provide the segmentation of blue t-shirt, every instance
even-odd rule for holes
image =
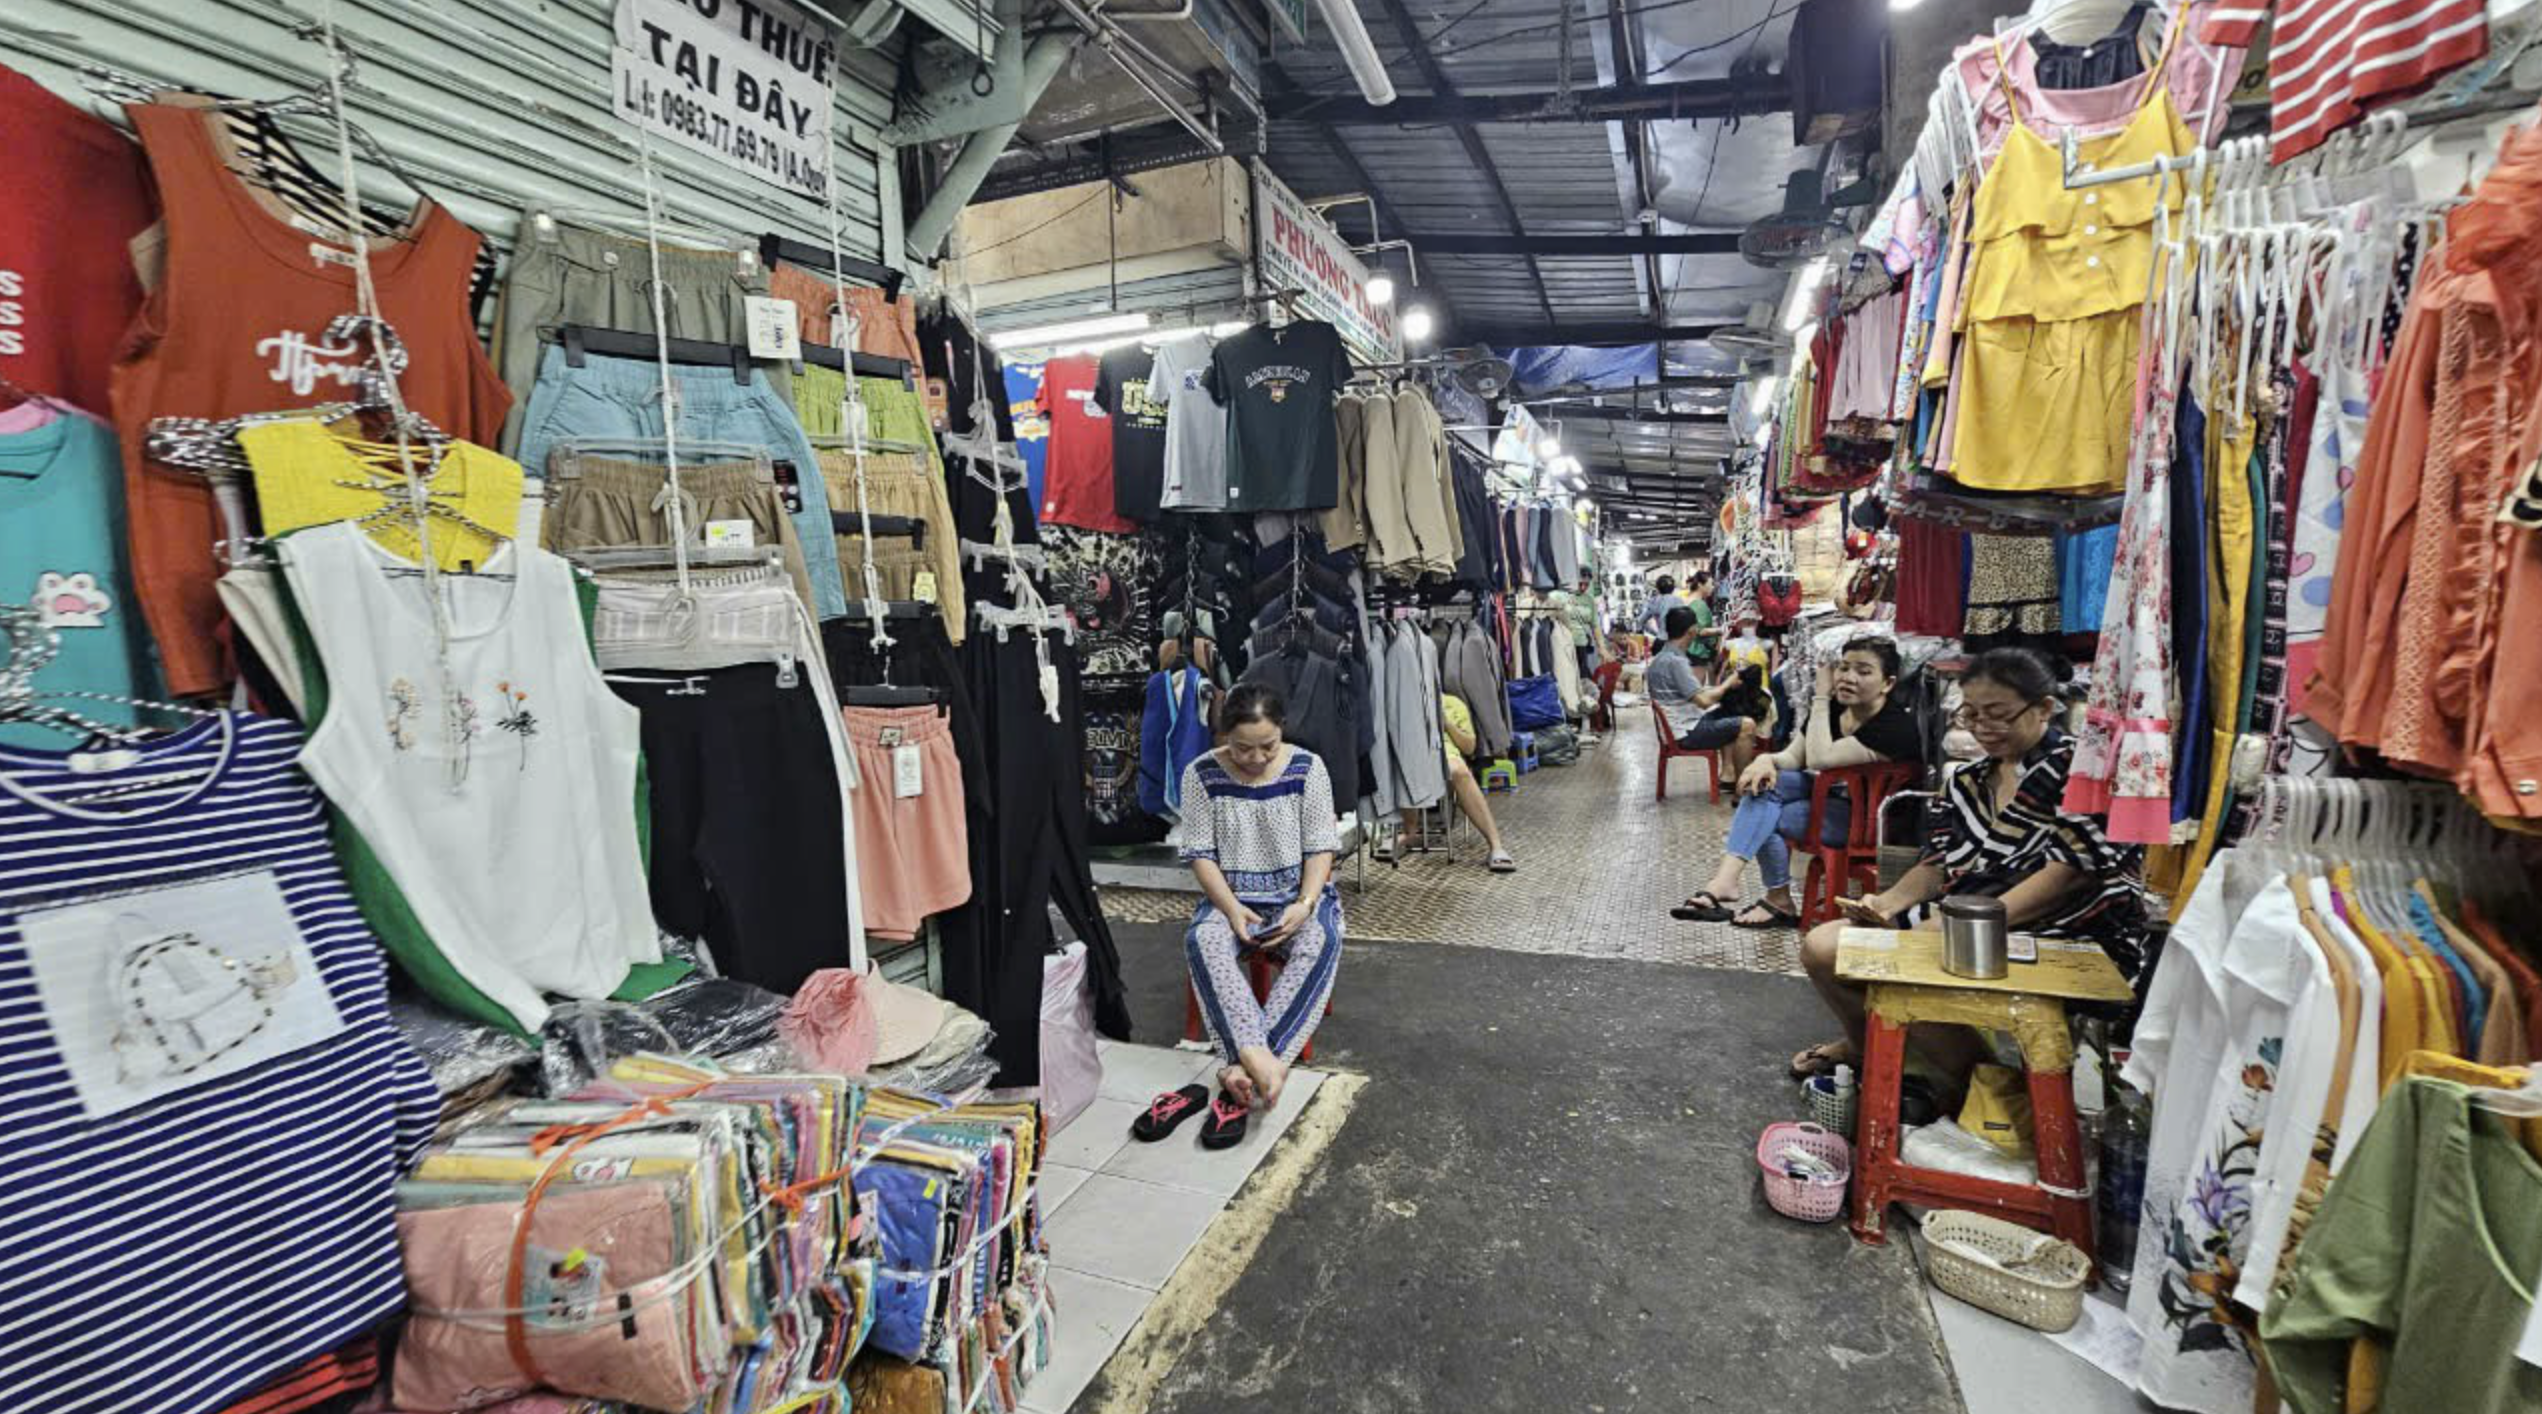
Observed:
[[[65,413],[32,430],[0,435],[0,601],[35,605],[58,638],[58,654],[34,679],[38,690],[99,692],[122,696],[156,696],[158,676],[146,628],[132,594],[123,506],[123,482],[114,439],[106,427],[85,415]],[[26,724],[0,725],[0,744],[60,750],[70,742],[60,730]],[[96,721],[119,725],[136,723],[138,713],[121,704],[65,699],[54,704]]]

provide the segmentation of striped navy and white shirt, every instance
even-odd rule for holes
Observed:
[[[2112,845],[2097,818],[2061,809],[2074,750],[2073,739],[2052,727],[2023,758],[2021,778],[2013,799],[1997,812],[1990,783],[1991,757],[1954,764],[1946,774],[1921,862],[1940,866],[1947,879],[1946,893],[2000,896],[2049,863],[2066,863],[2086,879],[2042,915],[2021,925],[2024,931],[2097,943],[2132,983],[2142,968],[2145,919],[2140,850]]]
[[[1182,789],[1183,820],[1175,837],[1183,860],[1207,858],[1219,865],[1239,903],[1284,906],[1298,899],[1306,856],[1339,853],[1340,840],[1331,784],[1324,763],[1315,753],[1291,743],[1289,759],[1270,780],[1254,785],[1237,780],[1213,751],[1198,758],[1187,768]]]
[[[347,894],[317,792],[294,763],[305,738],[292,724],[233,713],[139,747],[137,761],[119,770],[72,773],[61,755],[0,748],[0,1073],[0,1131],[8,1136],[0,1176],[0,1411],[193,1413],[217,1409],[289,1367],[345,1342],[400,1310],[405,1296],[394,1220],[394,1182],[432,1133],[439,1102],[427,1071],[388,1020],[386,971],[378,945]],[[70,1013],[47,1009],[21,918],[101,897],[242,874],[270,878],[343,1024],[326,1039],[246,1068],[89,1117],[53,1027]]]

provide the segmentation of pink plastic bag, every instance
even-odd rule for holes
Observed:
[[[1102,1065],[1093,1016],[1093,999],[1087,975],[1087,954],[1083,942],[1071,942],[1060,952],[1045,958],[1040,1027],[1042,1109],[1050,1131],[1055,1134],[1092,1103],[1100,1087]]]

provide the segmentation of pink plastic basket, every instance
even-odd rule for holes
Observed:
[[[1845,1139],[1815,1124],[1799,1122],[1780,1122],[1766,1128],[1755,1150],[1768,1203],[1778,1212],[1801,1221],[1821,1223],[1834,1219],[1843,1209],[1850,1176],[1850,1147]],[[1838,1175],[1829,1179],[1799,1179],[1788,1174],[1777,1154],[1788,1145],[1835,1165]]]

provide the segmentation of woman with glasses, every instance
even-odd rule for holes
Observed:
[[[1325,765],[1312,751],[1284,741],[1285,704],[1270,688],[1248,682],[1226,695],[1217,719],[1218,746],[1186,768],[1177,843],[1205,895],[1186,934],[1186,952],[1192,984],[1221,1063],[1219,1087],[1200,1135],[1204,1147],[1223,1148],[1244,1136],[1247,1112],[1276,1104],[1290,1067],[1320,1021],[1337,972],[1343,923],[1331,876],[1340,843],[1332,790]],[[1199,1109],[1206,1092],[1196,1085],[1158,1097],[1132,1128],[1140,1140],[1159,1140]],[[1259,953],[1282,964],[1267,998],[1256,1000],[1246,962]]]
[[[1812,771],[1920,758],[1922,737],[1904,702],[1891,700],[1903,663],[1893,639],[1864,633],[1847,640],[1836,660],[1819,665],[1816,701],[1804,738],[1781,752],[1757,757],[1739,774],[1740,803],[1732,819],[1724,855],[1706,888],[1670,910],[1672,917],[1692,921],[1728,921],[1741,928],[1791,927],[1800,912],[1791,894],[1791,846],[1803,839],[1812,807]],[[1822,829],[1822,841],[1841,845],[1848,829],[1849,804],[1839,794],[1831,795]],[[1735,897],[1748,862],[1756,861],[1766,889],[1762,897],[1734,915],[1728,900]]]
[[[2141,967],[2145,915],[2139,852],[2111,845],[2098,820],[2061,809],[2074,743],[2058,726],[2057,676],[2041,654],[2022,648],[1998,648],[1978,655],[1964,671],[1958,724],[1972,735],[1985,755],[1950,767],[1936,802],[1937,814],[1922,859],[1893,885],[1865,898],[1837,900],[1844,918],[1809,931],[1801,955],[1808,977],[1845,1028],[1845,1038],[1807,1049],[1794,1058],[1792,1070],[1803,1077],[1859,1062],[1866,1018],[1861,990],[1835,977],[1838,940],[1845,926],[1903,927],[1918,921],[1925,906],[1949,894],[1998,896],[2017,931],[2098,943],[2133,983]]]

